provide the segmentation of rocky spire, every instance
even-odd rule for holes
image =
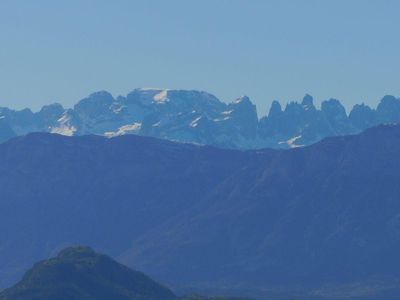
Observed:
[[[276,100],[275,99],[272,103],[268,114],[268,118],[274,117],[282,114],[282,108],[280,103]]]
[[[313,103],[313,97],[311,95],[307,94],[303,97],[302,103],[300,103],[304,106],[311,106],[315,105]]]

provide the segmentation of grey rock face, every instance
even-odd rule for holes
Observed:
[[[371,127],[377,124],[376,113],[376,111],[372,109],[367,105],[363,104],[358,104],[353,107],[353,108],[349,115],[349,119],[351,124],[358,130],[363,130],[363,129]]]
[[[377,116],[378,122],[383,123],[395,123],[399,121],[400,117],[400,100],[394,97],[395,96],[385,95],[379,104],[376,111],[377,112]]]

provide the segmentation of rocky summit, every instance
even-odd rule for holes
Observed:
[[[155,89],[135,89],[126,96],[114,97],[106,91],[96,92],[81,100],[72,109],[65,109],[59,104],[54,104],[43,107],[39,112],[33,112],[29,109],[15,111],[8,108],[0,108],[0,143],[15,136],[36,132],[48,132],[71,136],[93,134],[111,137],[129,134],[149,136],[176,141],[218,146],[223,148],[242,149],[279,148],[293,148],[311,144],[330,136],[338,136],[357,133],[379,124],[394,123],[400,121],[400,99],[393,96],[384,96],[375,110],[364,104],[355,105],[348,115],[339,100],[331,99],[323,101],[319,110],[315,107],[312,96],[306,95],[301,102],[289,102],[284,109],[278,101],[273,102],[268,114],[259,119],[256,108],[248,97],[243,96],[227,104],[209,93],[200,91]]]

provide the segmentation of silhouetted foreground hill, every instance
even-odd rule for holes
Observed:
[[[249,290],[256,296],[280,299],[282,295],[323,298],[384,299],[400,295],[400,263],[396,258],[400,252],[400,125],[374,127],[359,135],[326,139],[312,146],[290,150],[235,151],[177,143],[132,135],[108,139],[96,136],[68,137],[46,134],[33,134],[15,139],[0,145],[0,278],[2,287],[10,285],[34,262],[54,254],[67,245],[76,244],[91,245],[171,286],[177,291],[190,289],[221,294],[246,294]]]
[[[177,300],[178,298],[171,290],[157,283],[142,273],[128,268],[114,261],[109,257],[95,253],[92,249],[85,247],[76,247],[72,248],[67,248],[59,253],[57,257],[37,263],[28,271],[20,282],[14,286],[0,293],[0,300],[70,300],[74,299],[85,300]],[[188,296],[178,299],[181,300],[241,300],[238,298],[227,298],[221,297],[215,298],[211,298],[200,296]]]

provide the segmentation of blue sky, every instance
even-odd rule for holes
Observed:
[[[305,93],[313,94],[317,102],[332,97],[340,99],[348,108],[362,101],[374,106],[384,94],[400,95],[399,71],[400,67],[400,41],[398,37],[400,1],[360,1],[356,0],[332,1],[202,0],[145,0],[141,1],[127,0],[70,0],[66,1],[42,0],[0,0],[0,105],[15,108],[32,107],[35,111],[42,105],[58,101],[68,107],[93,91],[108,90],[114,95],[125,94],[136,87],[154,87],[207,90],[226,102],[246,93],[257,105],[260,115],[264,115],[272,100],[277,99],[284,103],[302,98]]]

